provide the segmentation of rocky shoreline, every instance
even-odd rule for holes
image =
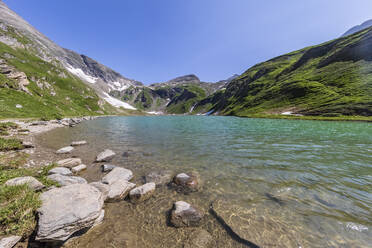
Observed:
[[[4,183],[8,186],[13,186],[26,184],[35,191],[42,192],[40,196],[42,203],[41,207],[37,210],[38,223],[33,235],[27,239],[17,236],[9,236],[1,239],[0,243],[5,247],[13,247],[17,244],[35,247],[61,247],[72,238],[86,232],[102,223],[105,219],[105,202],[111,202],[127,201],[134,205],[144,202],[153,197],[158,187],[167,186],[179,194],[189,194],[201,190],[201,182],[200,177],[196,172],[180,173],[176,175],[169,171],[154,171],[144,177],[144,183],[140,185],[131,182],[134,174],[131,170],[108,163],[116,156],[115,152],[107,149],[96,155],[95,164],[101,164],[102,170],[101,181],[89,182],[78,174],[88,167],[83,164],[81,159],[74,156],[54,161],[55,166],[48,172],[47,179],[55,182],[58,186],[45,187],[42,183],[35,178],[29,176],[13,178]],[[84,121],[93,119],[96,117],[84,117],[59,120],[28,122],[18,121],[14,122],[23,130],[27,130],[29,136],[24,136],[23,141],[25,152],[32,154],[38,149],[44,149],[40,147],[35,147],[33,140],[34,136],[53,129],[63,127],[72,127]],[[170,211],[169,222],[174,228],[197,227],[202,223],[205,213],[197,207],[183,201],[176,201]],[[85,140],[76,140],[66,147],[60,148],[53,154],[53,158],[63,155],[68,156],[74,150],[78,151],[81,146],[90,145]],[[193,242],[203,244],[194,247],[208,247],[213,237],[203,229],[200,235],[195,235]],[[39,162],[29,161],[26,166],[44,166]],[[12,136],[17,135],[13,132]]]

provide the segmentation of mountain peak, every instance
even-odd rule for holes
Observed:
[[[342,37],[347,36],[360,31],[367,28],[372,26],[372,19],[371,19],[369,20],[368,20],[359,25],[353,27],[343,34]]]
[[[168,81],[170,83],[178,83],[195,82],[200,82],[200,80],[197,76],[193,74],[188,74],[190,75],[181,76]]]

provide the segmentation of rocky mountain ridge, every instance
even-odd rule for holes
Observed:
[[[343,37],[353,34],[362,30],[368,28],[372,26],[372,19],[370,20],[368,20],[359,25],[355,26],[351,28],[346,32],[341,36]]]

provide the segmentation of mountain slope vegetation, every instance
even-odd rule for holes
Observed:
[[[286,112],[293,114],[320,116],[337,116],[342,115],[349,116],[353,115],[372,116],[372,27],[351,35],[344,37],[316,46],[310,47],[281,56],[275,58],[263,63],[257,64],[229,83],[223,92],[217,92],[218,96],[213,95],[199,103],[197,107],[211,111],[217,114],[227,115],[246,116],[259,113],[268,114],[274,114]]]

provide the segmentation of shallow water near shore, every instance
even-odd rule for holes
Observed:
[[[76,148],[72,155],[81,157],[89,169],[81,174],[90,182],[100,180],[103,175],[98,164],[93,163],[95,156],[106,148],[114,150],[117,154],[112,163],[132,170],[135,176],[133,181],[139,185],[143,183],[143,176],[151,172],[166,169],[175,173],[197,171],[202,178],[203,187],[200,192],[182,195],[166,187],[157,189],[155,196],[144,203],[134,205],[126,201],[106,204],[105,221],[84,235],[66,243],[64,247],[181,247],[189,241],[192,233],[199,230],[194,228],[177,229],[169,225],[167,216],[175,201],[182,200],[189,202],[203,210],[207,215],[201,227],[213,236],[211,247],[249,247],[248,241],[261,247],[369,247],[372,243],[372,125],[368,123],[253,119],[229,117],[183,116],[158,116],[154,117],[108,117],[85,122],[73,128],[59,128],[38,136],[37,141],[47,148],[56,150],[77,140],[87,140],[89,145]],[[221,203],[217,213],[225,217],[224,224],[208,210],[213,202]],[[225,224],[232,224],[243,239],[237,238]]]

